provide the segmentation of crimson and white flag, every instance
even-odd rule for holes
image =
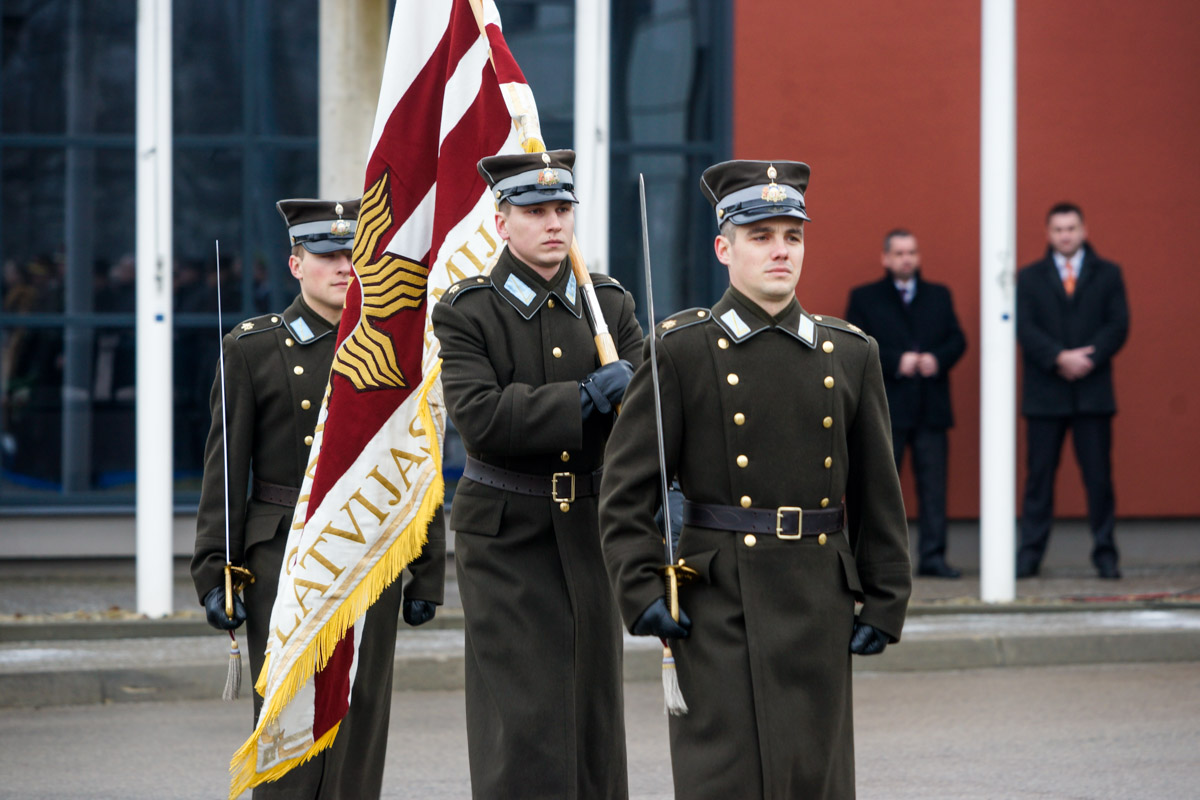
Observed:
[[[429,521],[443,499],[442,444],[445,421],[438,346],[430,320],[432,306],[453,282],[487,270],[501,244],[494,229],[494,202],[475,165],[485,156],[543,149],[534,99],[504,40],[493,0],[399,0],[395,8],[353,252],[354,280],[346,298],[333,365],[290,535],[273,612],[266,661],[256,688],[265,698],[257,728],[231,760],[231,795],[280,776],[330,745],[348,708],[355,676],[362,615],[424,546]]]

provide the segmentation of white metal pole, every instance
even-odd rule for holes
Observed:
[[[577,158],[575,171],[580,202],[577,211],[576,226],[577,234],[589,271],[609,274],[609,172],[610,0],[578,0],[575,11],[575,116],[574,141]]]
[[[172,95],[171,0],[139,0],[137,29],[136,210],[136,322],[137,414],[136,437],[137,476],[136,493],[136,579],[138,612],[151,617],[167,616],[172,610],[173,578],[172,321]]]
[[[981,599],[986,602],[1008,602],[1015,598],[1016,403],[1015,364],[1016,133],[1015,0],[982,0],[981,115],[981,207],[980,260],[981,322],[981,428],[980,459]]]

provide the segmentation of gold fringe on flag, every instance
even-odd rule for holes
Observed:
[[[331,745],[337,730],[337,724],[317,741],[304,755],[279,763],[263,773],[257,772],[257,744],[268,722],[275,720],[315,672],[325,667],[345,633],[379,597],[382,593],[421,552],[428,540],[428,527],[437,509],[443,502],[445,485],[442,473],[442,454],[432,413],[428,403],[428,393],[437,383],[441,370],[440,358],[424,379],[418,398],[418,413],[428,438],[434,478],[413,520],[347,598],[296,661],[260,713],[258,725],[253,734],[234,754],[230,763],[231,783],[230,800],[234,799],[244,791],[261,783],[277,779],[293,768],[304,763]],[[263,697],[266,693],[270,657],[268,653],[254,689]]]

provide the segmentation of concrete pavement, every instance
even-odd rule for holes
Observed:
[[[968,573],[959,581],[917,579],[903,641],[876,658],[855,658],[858,671],[919,671],[990,667],[1200,660],[1200,525],[1196,521],[1123,523],[1119,531],[1124,579],[1099,581],[1086,559],[1090,540],[1082,523],[1062,523],[1054,534],[1041,577],[1018,582],[1018,601],[996,607],[978,602],[977,533],[968,525],[953,526],[949,556]],[[221,693],[227,664],[225,638],[205,625],[183,561],[176,565],[176,613],[165,620],[142,620],[136,613],[132,561],[0,561],[0,708],[159,700],[207,699]],[[462,617],[451,568],[446,603],[433,623],[415,631],[401,625],[397,654],[397,689],[456,690],[462,686]],[[658,680],[660,652],[655,641],[626,637],[626,676],[629,681]]]
[[[1130,800],[1195,797],[1200,770],[1195,755],[1200,729],[1200,675],[1193,664],[1106,665],[897,673],[859,673],[854,682],[857,789],[860,800],[994,800],[998,798],[1120,798]],[[217,700],[0,710],[0,799],[209,800],[226,796],[228,759],[249,733],[251,710],[246,699],[233,706]],[[456,690],[394,693],[382,800],[448,800],[469,797],[463,692]],[[666,720],[661,711],[661,690],[654,682],[625,685],[625,714],[631,800],[669,800],[672,796]]]

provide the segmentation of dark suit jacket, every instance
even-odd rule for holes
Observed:
[[[1049,247],[1044,258],[1020,270],[1017,280],[1017,334],[1023,353],[1024,375],[1022,412],[1027,416],[1069,416],[1077,414],[1115,414],[1116,408],[1112,377],[1111,359],[1126,341],[1129,325],[1129,312],[1121,270],[1116,264],[1099,258],[1089,244],[1085,244],[1084,260],[1073,296],[1068,299]],[[1088,345],[1095,347],[1093,372],[1078,381],[1068,381],[1058,375],[1055,360],[1060,351]]]
[[[948,374],[966,350],[966,341],[953,307],[951,294],[946,286],[925,281],[918,274],[916,291],[911,304],[905,306],[889,273],[881,280],[855,288],[850,295],[845,318],[877,340],[893,429],[930,428],[950,428],[953,424]],[[912,350],[932,353],[938,359],[939,373],[931,378],[898,376],[901,354]]]

